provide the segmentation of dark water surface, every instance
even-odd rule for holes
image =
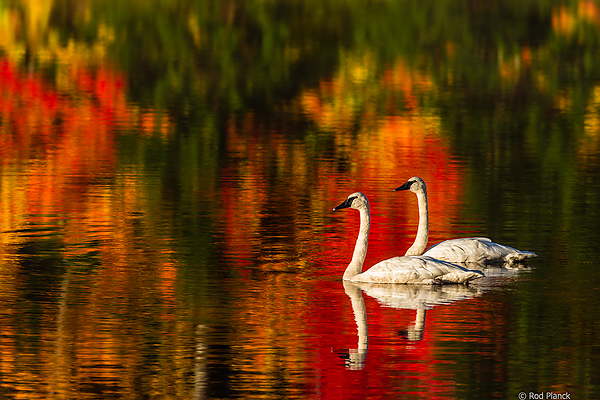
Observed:
[[[109,1],[77,3],[16,1],[0,5],[0,399],[193,399],[258,398],[278,399],[523,398],[568,394],[571,399],[597,398],[600,390],[600,63],[600,7],[593,1],[490,3],[389,2],[169,1],[133,4]],[[454,237],[479,236],[538,254],[527,270],[496,270],[467,287],[357,286],[341,282],[358,233],[358,214],[353,210],[331,211],[351,193],[360,190],[370,198],[372,221],[366,266],[404,253],[414,239],[418,218],[415,195],[391,190],[418,174],[429,185],[430,245]]]

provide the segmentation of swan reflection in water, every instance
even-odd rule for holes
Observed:
[[[360,370],[364,368],[368,347],[368,328],[365,303],[362,294],[363,290],[368,296],[375,298],[384,307],[403,309],[416,309],[416,319],[407,330],[402,331],[402,335],[408,340],[417,341],[422,339],[425,328],[425,322],[426,310],[431,309],[436,306],[450,304],[462,300],[473,298],[482,294],[481,290],[470,286],[460,285],[425,286],[424,285],[386,284],[343,281],[345,293],[350,297],[358,334],[358,345],[356,349],[350,349],[343,357],[346,361],[346,368],[353,370]]]

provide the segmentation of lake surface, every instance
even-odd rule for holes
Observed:
[[[590,1],[491,3],[285,1],[114,2],[12,2],[0,5],[0,399],[364,399],[437,398],[441,399],[598,398],[600,383],[600,7]],[[413,242],[418,221],[416,197],[410,192],[391,192],[412,176],[421,176],[428,185],[431,245],[448,238],[480,236],[539,255],[525,269],[492,271],[467,286],[416,287],[410,285],[358,286],[341,282],[358,234],[358,213],[351,209],[332,212],[351,192],[360,191],[370,198],[372,222],[366,266],[404,253]]]

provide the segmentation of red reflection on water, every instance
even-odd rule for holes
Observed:
[[[0,59],[0,112],[3,132],[0,136],[0,162],[6,193],[0,205],[12,217],[2,222],[3,231],[15,231],[25,228],[30,224],[57,227],[57,218],[89,214],[90,197],[88,191],[92,182],[97,178],[113,172],[115,163],[114,132],[114,119],[105,116],[116,114],[114,105],[124,103],[116,99],[124,97],[122,79],[119,74],[101,67],[92,79],[96,83],[90,92],[73,76],[74,86],[62,93],[35,72],[23,73],[9,61]],[[105,217],[106,206],[94,207],[96,221]],[[13,237],[3,242],[18,242],[19,238]],[[65,239],[69,242],[69,236],[73,230],[67,230]],[[81,239],[78,228],[74,242]],[[81,75],[85,73],[80,69],[72,73]],[[13,252],[12,248],[5,248],[6,253]],[[95,197],[90,200],[95,203],[99,198]]]
[[[497,299],[477,298],[460,301],[449,305],[438,305],[427,311],[424,333],[420,341],[411,341],[399,333],[413,324],[416,310],[387,308],[364,294],[367,313],[369,340],[368,350],[363,368],[354,370],[347,368],[337,354],[348,349],[355,349],[357,344],[357,329],[349,302],[339,295],[341,283],[318,283],[311,285],[315,298],[313,308],[307,313],[306,348],[315,347],[317,352],[313,360],[315,373],[311,382],[324,398],[380,398],[408,394],[422,398],[450,398],[463,397],[457,384],[471,378],[464,376],[465,370],[476,370],[483,382],[491,376],[500,384],[506,381],[507,335],[506,327],[508,306]]]
[[[427,311],[424,333],[421,340],[416,341],[406,338],[400,332],[413,325],[416,310],[387,308],[365,294],[369,340],[367,354],[362,368],[349,369],[341,356],[349,350],[357,348],[357,328],[349,298],[344,295],[341,282],[323,281],[299,281],[299,285],[307,285],[312,301],[306,303],[303,308],[290,307],[289,319],[273,326],[303,326],[304,335],[298,336],[295,331],[293,347],[299,360],[311,366],[311,372],[305,376],[306,383],[323,398],[382,398],[404,394],[409,394],[424,398],[456,398],[457,392],[456,381],[464,381],[464,370],[472,368],[473,363],[482,365],[482,376],[496,376],[500,383],[504,377],[505,370],[485,370],[489,365],[502,366],[506,357],[506,333],[502,329],[505,323],[506,305],[501,302],[478,298],[460,301],[450,305],[438,305]],[[281,294],[273,290],[279,288],[265,285],[266,297],[273,297],[273,304]],[[271,325],[266,325],[265,336],[269,337],[268,330]],[[464,363],[456,363],[463,358]]]
[[[279,333],[295,343],[293,348],[308,349],[296,355],[298,360],[313,357],[309,362],[314,371],[304,384],[316,390],[321,398],[363,398],[364,394],[377,398],[397,392],[440,398],[454,396],[454,375],[438,368],[436,335],[445,327],[434,311],[426,316],[426,329],[422,341],[410,343],[398,337],[398,331],[412,324],[415,311],[382,308],[377,302],[367,298],[370,343],[366,363],[361,371],[347,370],[337,354],[357,347],[357,330],[352,309],[341,283],[341,276],[350,259],[358,231],[359,218],[356,210],[343,210],[333,213],[332,209],[354,191],[361,191],[369,197],[372,217],[370,241],[365,269],[383,259],[403,254],[413,241],[418,221],[416,198],[413,193],[392,193],[393,189],[416,174],[428,183],[430,223],[433,236],[452,237],[452,220],[460,207],[464,172],[461,166],[452,162],[447,141],[440,135],[436,116],[419,106],[413,85],[399,84],[398,88],[410,102],[410,111],[387,116],[364,112],[361,122],[366,128],[352,133],[347,128],[353,125],[356,113],[349,105],[334,108],[330,103],[345,101],[335,82],[325,82],[316,90],[307,91],[299,103],[305,108],[297,114],[307,114],[326,130],[334,144],[332,154],[314,154],[302,140],[295,140],[275,122],[257,121],[250,113],[238,121],[231,120],[225,134],[226,152],[228,159],[220,173],[223,245],[233,267],[246,278],[257,272],[287,271],[297,273],[289,279],[303,279],[304,274],[335,277],[333,281],[303,282],[310,287],[310,300],[291,310],[284,325],[292,330],[303,326],[303,335],[285,331]],[[274,340],[269,330],[283,322],[273,320],[279,313],[269,314],[269,305],[284,302],[289,293],[279,293],[284,287],[267,287],[268,295],[243,306],[242,314],[250,308],[254,319],[266,321],[261,336],[268,340]],[[342,166],[339,160],[347,160]]]

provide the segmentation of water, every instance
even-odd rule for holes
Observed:
[[[572,399],[596,398],[600,386],[599,309],[600,142],[598,132],[600,64],[596,61],[599,10],[595,3],[458,5],[445,9],[437,3],[290,2],[190,2],[135,4],[100,2],[0,6],[0,132],[0,399],[234,398],[311,399],[418,398],[519,398],[520,393],[569,394]],[[341,282],[358,233],[358,214],[353,210],[331,211],[351,193],[359,190],[370,198],[372,222],[366,266],[404,253],[414,239],[418,218],[415,195],[392,190],[417,174],[428,183],[431,244],[453,237],[480,236],[538,254],[526,271],[495,271],[465,287],[357,287]]]

